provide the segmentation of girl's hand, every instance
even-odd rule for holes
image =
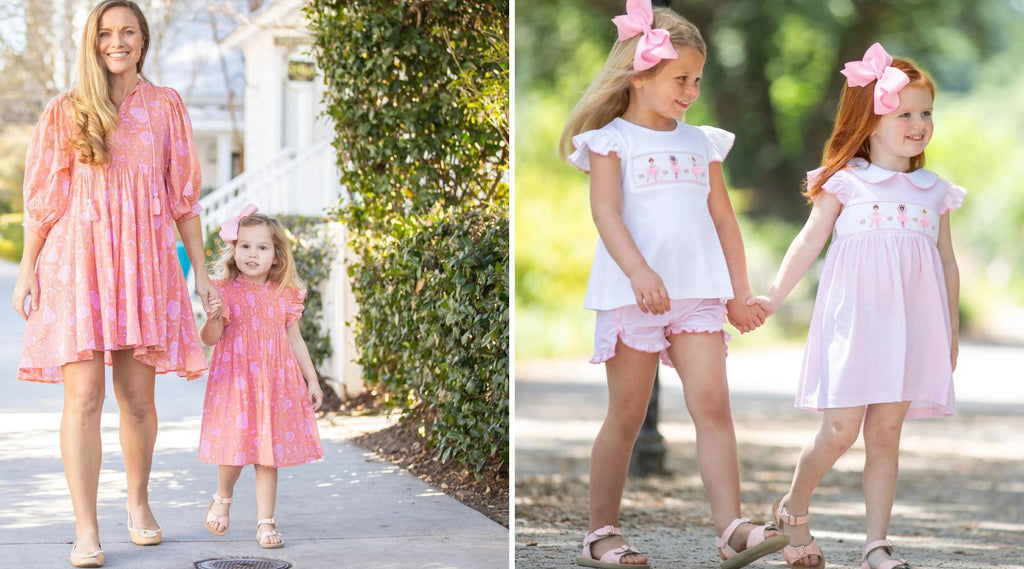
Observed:
[[[750,304],[750,298],[745,302],[735,298],[727,301],[727,314],[729,322],[742,333],[746,333],[754,330],[762,325],[767,317],[765,311],[758,305],[754,305]]]
[[[958,354],[958,338],[954,337],[952,341],[951,348],[951,361],[952,371],[956,371],[955,370],[957,366]]]
[[[318,380],[314,379],[315,380],[307,382],[307,389],[308,393],[307,396],[308,400],[313,406],[313,410],[316,411],[321,407],[323,399],[323,393]]]
[[[778,305],[769,295],[757,295],[748,299],[746,303],[748,306],[759,305],[764,312],[766,319],[771,316],[777,311]]]
[[[210,309],[207,313],[207,318],[211,320],[217,319],[221,317],[223,313],[223,302],[220,297],[210,298],[209,303]]]
[[[630,278],[631,286],[635,294],[637,305],[643,313],[663,314],[670,309],[670,301],[667,291],[660,276],[647,265],[635,271]]]
[[[12,302],[14,310],[26,320],[31,312],[38,310],[39,306],[39,300],[38,281],[33,269],[26,270],[22,268],[19,272],[18,280],[15,285],[12,297]],[[30,311],[25,311],[25,305],[26,297],[30,298]]]

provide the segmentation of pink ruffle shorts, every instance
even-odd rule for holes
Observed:
[[[618,341],[635,350],[650,353],[658,353],[661,361],[666,365],[673,367],[666,350],[670,345],[667,337],[682,333],[706,333],[723,332],[723,341],[727,343],[731,336],[723,329],[727,312],[725,303],[718,299],[683,299],[670,301],[670,310],[663,314],[643,313],[635,304],[608,310],[597,310],[594,349],[594,354],[590,362],[595,364],[602,363],[612,358]]]

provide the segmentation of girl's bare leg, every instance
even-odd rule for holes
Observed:
[[[607,525],[619,525],[620,506],[632,450],[646,413],[658,360],[656,354],[641,352],[628,347],[619,341],[616,347],[615,356],[606,362],[606,369],[609,397],[608,409],[604,421],[592,447],[590,474],[590,522],[588,533]],[[594,559],[598,559],[606,552],[624,544],[625,540],[619,536],[613,536],[594,543],[591,548]],[[644,555],[630,554],[621,559],[622,564],[643,564],[648,561]]]
[[[811,443],[803,449],[797,465],[789,494],[784,498],[783,503],[790,514],[803,515],[808,513],[813,491],[835,463],[857,440],[865,410],[864,406],[844,408],[826,409],[823,413],[822,425],[819,432]],[[807,545],[812,541],[809,525],[801,525],[795,526],[785,525],[782,530],[792,537],[790,546],[797,547]],[[817,565],[818,555],[812,555],[803,559],[804,564],[810,566]]]
[[[910,406],[908,402],[869,405],[864,420],[864,434],[866,457],[862,480],[862,484],[866,507],[866,543],[886,539],[897,485],[898,476],[899,448],[902,428],[906,414]],[[889,558],[883,549],[875,549],[868,558],[871,567],[875,567]]]

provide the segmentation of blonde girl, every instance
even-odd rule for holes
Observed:
[[[677,369],[684,387],[687,406],[696,428],[699,471],[706,488],[723,568],[741,567],[782,547],[789,541],[772,526],[758,526],[741,517],[737,447],[731,418],[725,364],[727,335],[722,328],[727,317],[744,333],[763,322],[762,311],[745,303],[750,294],[741,235],[724,184],[721,165],[735,137],[719,128],[690,126],[682,120],[697,98],[707,49],[700,33],[690,22],[668,9],[652,10],[650,0],[629,0],[625,15],[614,18],[620,36],[604,67],[570,115],[559,148],[571,163],[590,174],[590,205],[599,237],[584,306],[597,311],[593,363],[606,363],[609,409],[592,449],[590,477],[590,523],[577,564],[590,567],[647,567],[647,557],[625,543],[617,524],[630,455],[645,413],[659,359]],[[673,158],[694,164],[677,177],[663,174],[672,171]]]
[[[297,324],[303,310],[304,286],[297,274],[287,235],[279,220],[257,213],[257,208],[250,204],[236,217],[226,223],[219,234],[226,244],[214,267],[215,283],[224,299],[214,303],[200,334],[204,343],[216,346],[212,357],[204,404],[199,453],[199,460],[218,465],[218,490],[213,496],[204,521],[206,529],[216,535],[225,535],[230,525],[229,510],[234,488],[244,466],[254,464],[258,515],[256,540],[261,548],[279,548],[285,545],[274,518],[279,467],[306,463],[323,457],[314,414],[324,399],[316,372]]]
[[[791,245],[768,293],[753,300],[772,315],[813,263],[831,235],[832,241],[825,259],[808,336],[796,406],[823,412],[822,426],[815,439],[802,450],[789,493],[774,502],[772,516],[793,542],[782,552],[789,567],[825,567],[825,557],[808,529],[812,492],[838,458],[852,446],[863,429],[866,457],[863,473],[867,539],[862,558],[862,569],[908,569],[910,565],[895,559],[887,534],[897,483],[900,434],[905,418],[949,416],[954,413],[952,373],[957,359],[959,276],[951,239],[949,212],[962,204],[966,191],[924,169],[924,151],[933,133],[932,107],[936,86],[913,61],[892,57],[876,42],[861,60],[847,63],[842,73],[847,76],[833,133],[825,147],[822,167],[808,174],[805,194],[814,202],[808,220]]]

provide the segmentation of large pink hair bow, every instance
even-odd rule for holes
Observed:
[[[671,42],[671,37],[668,31],[663,29],[652,29],[653,19],[653,11],[651,0],[626,0],[626,14],[617,16],[612,20],[618,30],[618,41],[624,41],[642,33],[635,52],[633,67],[635,71],[643,71],[651,68],[664,59],[676,59],[678,54]]]
[[[893,59],[877,41],[869,47],[864,56],[863,60],[847,62],[841,73],[847,77],[847,86],[859,87],[867,85],[873,81],[877,81],[874,92],[874,113],[878,115],[885,115],[895,110],[899,105],[899,99],[898,92],[909,83],[909,78],[903,71],[891,66]]]
[[[256,205],[249,202],[241,211],[238,215],[233,217],[224,223],[219,233],[220,238],[226,242],[232,242],[237,240],[239,226],[241,219],[259,211]]]

